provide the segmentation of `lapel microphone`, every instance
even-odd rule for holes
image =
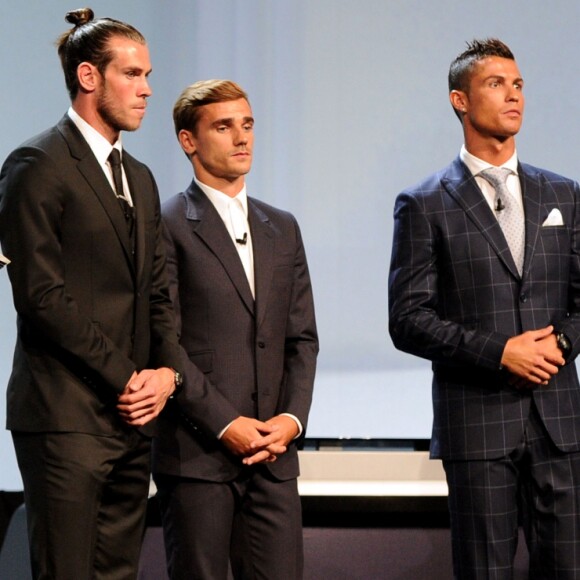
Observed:
[[[236,243],[240,244],[241,245],[246,245],[247,241],[247,236],[248,238],[247,232],[245,232],[242,238],[237,238],[235,239]]]
[[[505,209],[506,206],[503,203],[501,199],[502,198],[498,198],[496,204],[495,211],[498,212],[499,212]]]

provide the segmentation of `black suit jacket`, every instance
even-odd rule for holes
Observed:
[[[68,431],[110,435],[122,426],[115,408],[117,397],[135,370],[165,366],[178,368],[179,356],[175,326],[167,284],[158,195],[154,180],[148,168],[125,152],[123,160],[136,211],[136,253],[133,257],[126,223],[110,184],[87,143],[67,115],[56,126],[19,147],[5,161],[0,177],[0,239],[4,253],[13,260],[8,269],[16,308],[18,329],[13,368],[8,387],[7,403],[7,427],[19,431]]]
[[[241,471],[241,459],[230,455],[216,438],[226,425],[241,415],[266,420],[282,412],[294,414],[306,428],[311,399],[318,345],[310,280],[303,246],[298,225],[291,215],[252,198],[248,202],[249,220],[253,244],[256,298],[254,302],[240,258],[221,218],[205,194],[193,182],[188,190],[172,198],[163,207],[172,297],[174,301],[184,358],[185,387],[160,417],[159,436],[153,443],[153,473],[182,476],[213,481],[229,481]],[[295,441],[286,453],[268,467],[277,478],[288,479],[299,475]]]
[[[580,203],[578,184],[558,175],[523,164],[518,168],[525,209],[526,245],[523,275],[519,276],[500,226],[467,167],[457,158],[452,164],[415,187],[401,193],[396,201],[394,241],[389,282],[390,332],[396,347],[433,361],[433,391],[434,421],[431,451],[433,456],[445,459],[490,459],[503,456],[513,450],[521,438],[533,398],[552,440],[563,451],[580,450],[580,390],[575,364],[567,364],[546,386],[531,390],[516,390],[507,383],[507,374],[500,370],[500,361],[507,338],[552,324],[566,334],[573,343],[572,361],[580,349]],[[556,208],[561,212],[563,225],[543,225],[549,213]]]

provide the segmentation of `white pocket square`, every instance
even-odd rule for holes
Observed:
[[[554,226],[564,226],[562,214],[558,208],[553,208],[543,223],[541,227]]]

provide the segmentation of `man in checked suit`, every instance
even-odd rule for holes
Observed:
[[[155,183],[149,169],[122,150],[120,132],[139,128],[151,93],[147,78],[151,68],[146,41],[133,26],[106,18],[94,20],[92,10],[83,8],[66,15],[73,28],[59,38],[58,47],[72,106],[57,125],[19,147],[6,159],[0,175],[0,242],[11,262],[8,267],[18,319],[18,332],[7,398],[7,427],[11,429],[24,488],[34,578],[76,579],[136,579],[150,479],[150,437],[145,426],[156,417],[173,391],[180,356],[166,273],[159,201]],[[116,181],[109,157],[112,151],[122,158]]]
[[[464,579],[511,578],[520,510],[530,556],[530,578],[578,578],[580,569],[580,390],[574,360],[580,348],[580,193],[576,182],[518,161],[514,141],[521,125],[524,106],[523,81],[510,49],[497,39],[472,42],[451,64],[449,75],[450,101],[463,126],[464,144],[458,157],[449,166],[399,195],[395,207],[395,231],[389,283],[390,333],[398,349],[432,360],[434,421],[430,456],[442,459],[448,481],[455,577]],[[490,167],[506,167],[508,193],[497,199],[493,186],[479,173]],[[500,221],[509,202],[520,214],[504,232]],[[507,240],[521,227],[522,251],[512,248]]]
[[[170,577],[174,579],[227,579],[229,558],[235,578],[298,579],[302,577],[302,537],[300,500],[297,491],[298,462],[297,445],[304,433],[311,401],[318,345],[310,280],[300,231],[293,216],[246,195],[245,177],[252,164],[254,118],[246,93],[233,81],[199,81],[184,90],[174,106],[175,129],[182,148],[194,167],[194,178],[188,189],[169,200],[163,207],[168,247],[168,267],[184,358],[184,384],[160,418],[159,437],[154,441],[153,472],[159,491]]]

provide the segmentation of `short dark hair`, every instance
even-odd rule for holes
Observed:
[[[188,130],[195,134],[196,129],[200,114],[200,107],[213,103],[231,101],[240,99],[244,99],[249,102],[247,94],[238,84],[230,80],[219,80],[213,79],[198,81],[190,85],[183,90],[176,102],[173,109],[173,117],[176,135],[179,135],[181,130]]]
[[[455,58],[450,66],[448,77],[449,91],[458,90],[468,92],[472,71],[474,64],[483,59],[492,56],[515,60],[514,55],[506,44],[495,38],[489,38],[482,40],[475,40],[467,43],[467,49]]]
[[[119,36],[127,38],[141,44],[146,44],[145,39],[141,33],[132,26],[123,22],[108,18],[101,18],[94,21],[94,12],[89,7],[68,12],[65,17],[66,21],[74,25],[74,27],[60,36],[56,43],[64,74],[66,84],[71,100],[75,99],[79,90],[77,75],[78,66],[83,62],[90,62],[103,75],[113,56],[108,44],[112,37]]]

